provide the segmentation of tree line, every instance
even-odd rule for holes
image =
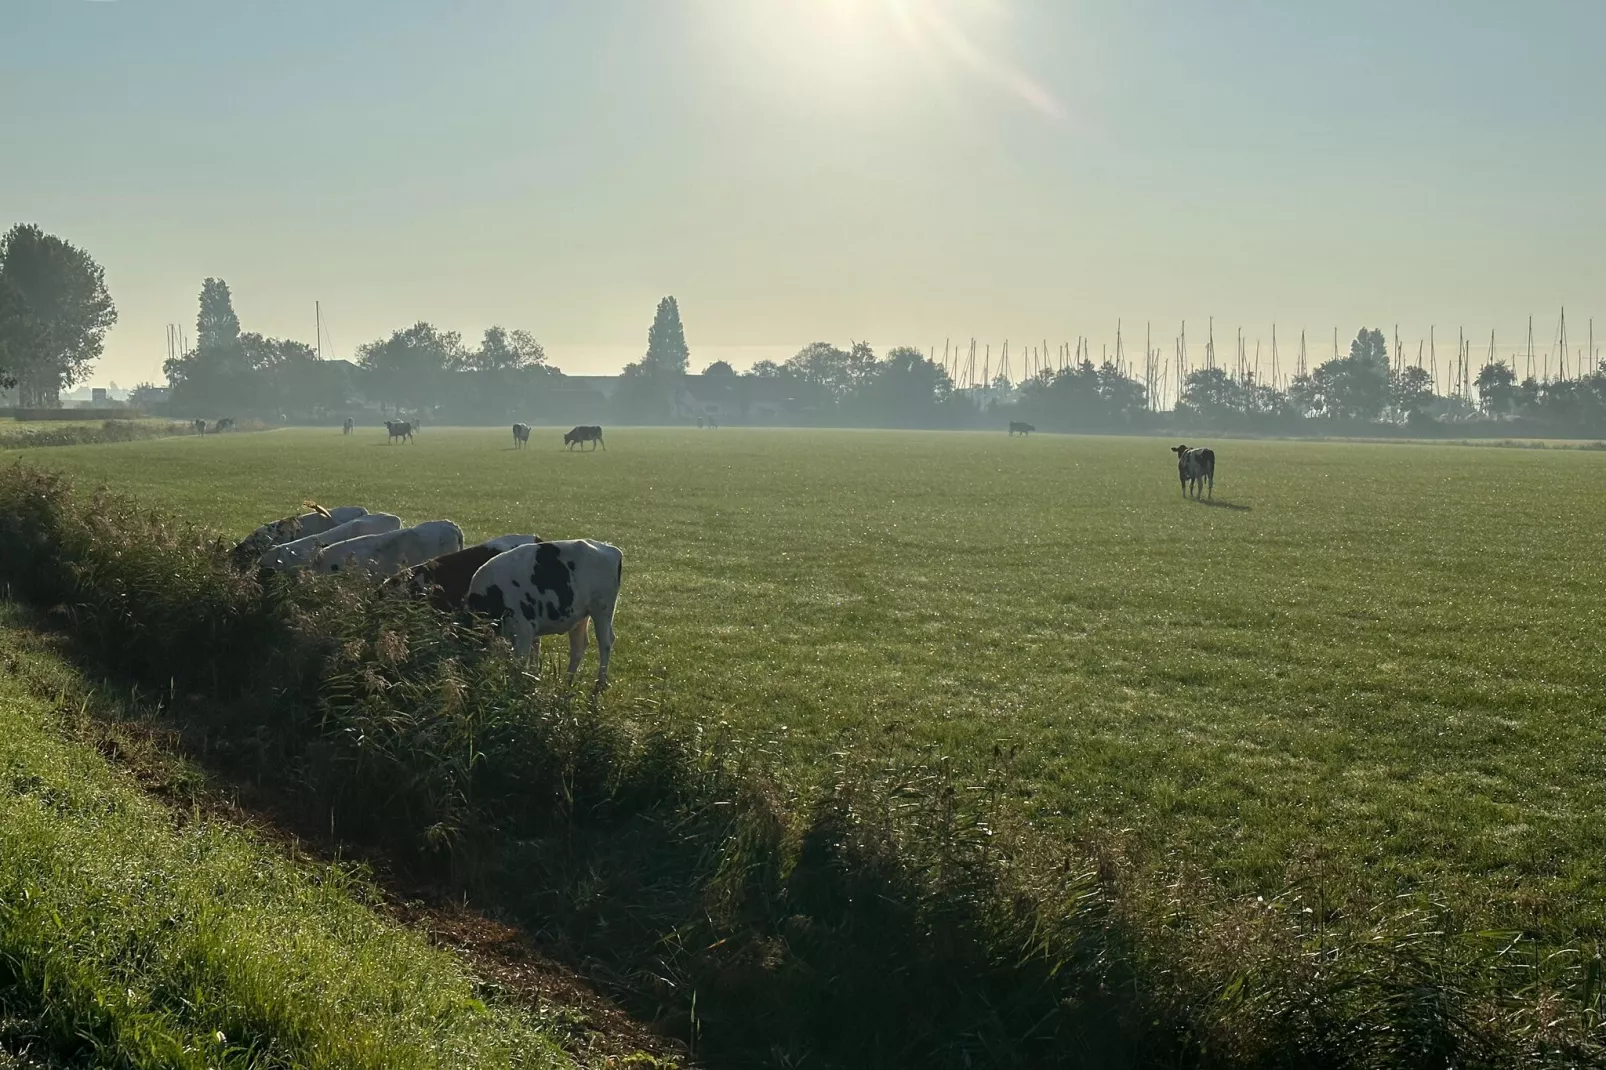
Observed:
[[[1223,430],[1316,433],[1332,429],[1386,431],[1403,429],[1411,433],[1499,430],[1503,433],[1598,435],[1606,430],[1606,367],[1598,367],[1573,379],[1540,381],[1530,376],[1519,382],[1513,369],[1499,362],[1487,361],[1473,381],[1477,397],[1436,394],[1430,373],[1421,367],[1392,365],[1382,330],[1361,329],[1347,353],[1293,378],[1285,390],[1257,381],[1251,373],[1232,378],[1220,367],[1194,370],[1188,374],[1174,414],[1180,422]]]
[[[1475,378],[1476,398],[1439,395],[1422,368],[1392,366],[1382,330],[1361,329],[1346,355],[1325,362],[1281,387],[1216,367],[1188,372],[1173,412],[1156,412],[1144,385],[1115,363],[1084,360],[1014,383],[1001,376],[982,388],[960,388],[945,368],[914,347],[897,346],[880,355],[866,343],[811,342],[786,361],[761,360],[742,373],[720,360],[692,376],[690,351],[676,298],[661,299],[648,332],[646,350],[605,391],[594,377],[569,377],[551,364],[541,343],[529,331],[492,326],[475,343],[422,321],[359,346],[354,361],[322,360],[308,343],[242,330],[226,281],[208,277],[201,286],[194,343],[163,363],[166,388],[141,383],[129,399],[135,408],[175,417],[255,416],[269,421],[325,423],[377,409],[441,423],[492,425],[515,422],[686,423],[701,417],[736,423],[913,428],[998,427],[1014,419],[1057,431],[1215,430],[1287,434],[1484,432],[1594,436],[1606,433],[1606,372],[1598,368],[1574,379],[1540,382],[1490,361]],[[0,238],[0,389],[21,408],[57,407],[61,392],[87,377],[117,316],[101,268],[87,252],[33,225],[19,224]]]

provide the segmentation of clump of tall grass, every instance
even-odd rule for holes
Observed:
[[[1535,963],[1516,985],[1508,969],[1523,938],[1499,948],[1442,913],[1352,917],[1287,896],[1268,905],[1213,896],[1201,881],[1155,887],[1133,878],[1112,853],[1069,851],[1008,806],[1011,754],[968,764],[937,756],[916,768],[847,755],[824,784],[797,785],[776,774],[759,748],[719,726],[688,736],[518,676],[485,625],[382,595],[359,578],[257,580],[230,570],[224,541],[105,492],[81,494],[62,478],[18,465],[0,473],[0,580],[55,615],[97,663],[174,697],[191,734],[319,825],[467,890],[611,984],[640,1014],[657,1018],[712,1060],[780,1065],[1414,1065],[1491,1064],[1544,1053],[1575,1061],[1599,1055],[1601,987],[1587,954]]]
[[[12,449],[140,441],[195,433],[189,424],[113,419],[107,419],[98,426],[90,424],[65,424],[61,426],[27,427],[12,430],[0,427],[0,449]]]

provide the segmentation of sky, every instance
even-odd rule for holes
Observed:
[[[641,355],[657,299],[673,293],[682,311],[694,365],[783,358],[812,340],[943,350],[944,343],[1050,347],[1086,336],[1095,356],[1114,345],[1117,326],[1140,362],[1145,324],[1167,355],[1183,322],[1196,363],[1212,316],[1220,355],[1240,330],[1267,346],[1276,323],[1285,371],[1304,328],[1314,360],[1365,325],[1398,332],[1410,355],[1433,326],[1444,362],[1464,328],[1481,358],[1492,330],[1502,355],[1525,346],[1530,315],[1539,352],[1549,355],[1565,305],[1571,349],[1585,348],[1593,315],[1606,349],[1606,10],[1600,0],[1364,0],[1323,4],[1282,0],[657,0],[275,3],[6,0],[0,10],[0,226],[32,221],[88,250],[104,267],[120,316],[92,382],[159,380],[169,322],[193,331],[201,279],[225,278],[245,330],[314,341],[314,302],[322,305],[325,356],[349,358],[357,346],[423,319],[474,340],[490,324],[531,330],[570,374],[608,374]]]

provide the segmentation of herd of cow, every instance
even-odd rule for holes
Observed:
[[[605,686],[613,641],[613,616],[622,576],[622,552],[610,544],[589,540],[546,541],[533,534],[507,534],[465,548],[461,527],[449,520],[432,520],[405,527],[399,517],[351,505],[330,510],[308,502],[311,512],[266,523],[233,547],[230,559],[242,571],[255,562],[261,582],[270,583],[275,576],[302,570],[329,574],[360,571],[382,581],[383,589],[394,596],[423,599],[443,610],[472,612],[498,622],[519,658],[527,660],[542,635],[567,633],[570,640],[569,676],[574,676],[588,646],[588,624],[594,625],[599,651],[598,687]]]

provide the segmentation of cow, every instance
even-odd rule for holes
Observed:
[[[605,451],[606,449],[603,439],[603,431],[600,426],[592,425],[581,425],[574,428],[569,432],[565,433],[564,438],[565,447],[572,450],[574,445],[589,442],[594,443],[593,450],[600,444]]]
[[[531,433],[531,429],[529,425],[524,423],[515,423],[512,427],[512,432],[515,448],[520,448],[527,446]]]
[[[1184,497],[1188,496],[1190,483],[1194,490],[1194,498],[1199,498],[1202,493],[1202,487],[1208,482],[1210,496],[1213,500],[1213,480],[1215,461],[1213,450],[1206,448],[1190,448],[1185,445],[1180,445],[1170,450],[1177,455],[1179,479]]]
[[[428,598],[431,604],[445,612],[461,608],[471,580],[478,568],[492,558],[517,546],[540,542],[536,535],[504,535],[408,568],[385,581],[385,588],[415,598]]]
[[[403,438],[411,443],[414,429],[411,422],[386,420],[385,425],[387,432],[387,443],[393,443],[394,439]]]
[[[1009,425],[1009,435],[1013,436],[1018,433],[1025,437],[1036,430],[1035,426],[1029,423],[1012,421]]]
[[[215,433],[220,433],[226,430],[232,430],[234,426],[235,422],[233,418],[221,418],[215,423],[214,430]]]
[[[354,429],[354,420],[348,417],[343,421],[342,430],[343,435],[349,435],[353,433]]]
[[[539,674],[538,640],[541,635],[567,633],[570,640],[568,675],[571,683],[586,651],[588,621],[595,624],[599,654],[596,688],[606,687],[608,665],[614,641],[613,617],[622,577],[622,552],[610,544],[588,540],[565,540],[520,546],[490,558],[472,577],[464,606],[470,611],[499,622],[505,636],[510,632],[516,656],[527,661],[533,651],[537,654],[535,670]]]
[[[294,570],[308,566],[322,547],[366,535],[395,531],[403,527],[400,518],[388,513],[369,513],[313,535],[307,535],[274,547],[263,554],[258,561],[260,569],[266,572]]]
[[[197,417],[193,422],[193,427],[196,434],[203,435],[206,433],[206,420]]]
[[[306,502],[312,511],[298,516],[289,516],[261,526],[231,549],[230,558],[235,566],[242,569],[274,547],[301,537],[320,534],[338,525],[368,514],[364,507],[348,506],[327,510],[311,502]]]
[[[390,576],[404,568],[459,551],[463,548],[463,535],[459,526],[448,520],[436,520],[397,530],[361,536],[318,547],[308,567],[316,572],[327,574],[363,570],[375,575]]]

